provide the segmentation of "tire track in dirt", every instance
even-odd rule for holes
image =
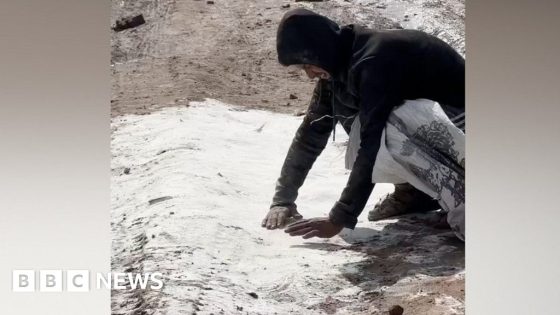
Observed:
[[[147,242],[148,238],[144,230],[145,223],[143,218],[134,219],[130,225],[125,223],[126,219],[126,215],[119,226],[120,234],[124,239],[115,238],[119,243],[113,242],[113,250],[120,253],[116,255],[112,255],[112,272],[120,272],[144,275],[144,260],[148,258],[144,249]],[[159,295],[155,291],[138,289],[130,290],[112,290],[111,292],[112,302],[111,304],[112,314],[117,315],[122,315],[126,314],[135,315],[144,315],[160,307],[159,302]],[[129,288],[131,287],[128,277],[123,285]]]

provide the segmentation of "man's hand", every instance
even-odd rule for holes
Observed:
[[[292,236],[299,236],[303,235],[303,239],[308,239],[314,237],[326,238],[330,238],[338,234],[343,228],[343,226],[332,223],[328,217],[323,217],[319,218],[314,218],[303,220],[290,224],[284,231]]]
[[[271,208],[265,218],[262,222],[261,226],[270,229],[274,229],[282,227],[286,223],[288,219],[292,218],[298,220],[302,218],[302,215],[298,213],[295,207],[276,206]]]

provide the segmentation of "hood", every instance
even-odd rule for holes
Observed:
[[[286,13],[280,22],[277,33],[277,47],[278,59],[281,64],[287,66],[297,64],[310,64],[320,67],[328,72],[333,76],[337,75],[343,62],[342,31],[341,27],[335,22],[326,17],[305,9],[295,9]]]

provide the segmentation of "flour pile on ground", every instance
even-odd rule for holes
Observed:
[[[423,222],[427,216],[413,216],[374,223],[367,221],[367,210],[362,214],[355,230],[344,230],[342,234],[330,240],[291,238],[281,230],[268,231],[259,226],[267,211],[285,153],[302,118],[293,116],[230,106],[211,99],[188,106],[167,108],[148,115],[125,115],[112,119],[112,221],[113,243],[112,267],[114,272],[163,272],[166,286],[160,291],[113,291],[112,314],[382,314],[393,304],[400,304],[408,314],[464,314],[464,245],[456,240],[451,232],[433,229]],[[305,217],[326,216],[345,184],[348,174],[344,167],[346,134],[337,134],[337,142],[329,144],[312,169],[298,199],[299,210]],[[370,209],[381,196],[392,190],[392,185],[378,185],[366,209]]]

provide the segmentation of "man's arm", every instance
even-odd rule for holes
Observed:
[[[325,80],[320,80],[317,84],[313,93],[313,97],[303,121],[297,131],[288,152],[281,170],[281,174],[276,184],[276,188],[271,207],[278,206],[296,207],[295,202],[299,189],[303,184],[308,173],[316,159],[325,147],[327,143],[332,130],[332,122],[331,95],[330,84]]]
[[[343,191],[340,198],[331,210],[329,218],[332,223],[353,229],[357,222],[357,218],[363,210],[374,187],[371,177],[375,161],[380,145],[382,133],[392,109],[402,103],[402,97],[398,91],[401,72],[398,65],[392,59],[377,58],[366,63],[367,69],[359,74],[360,104],[360,117],[361,129],[360,134],[361,140],[360,147],[346,186]]]

